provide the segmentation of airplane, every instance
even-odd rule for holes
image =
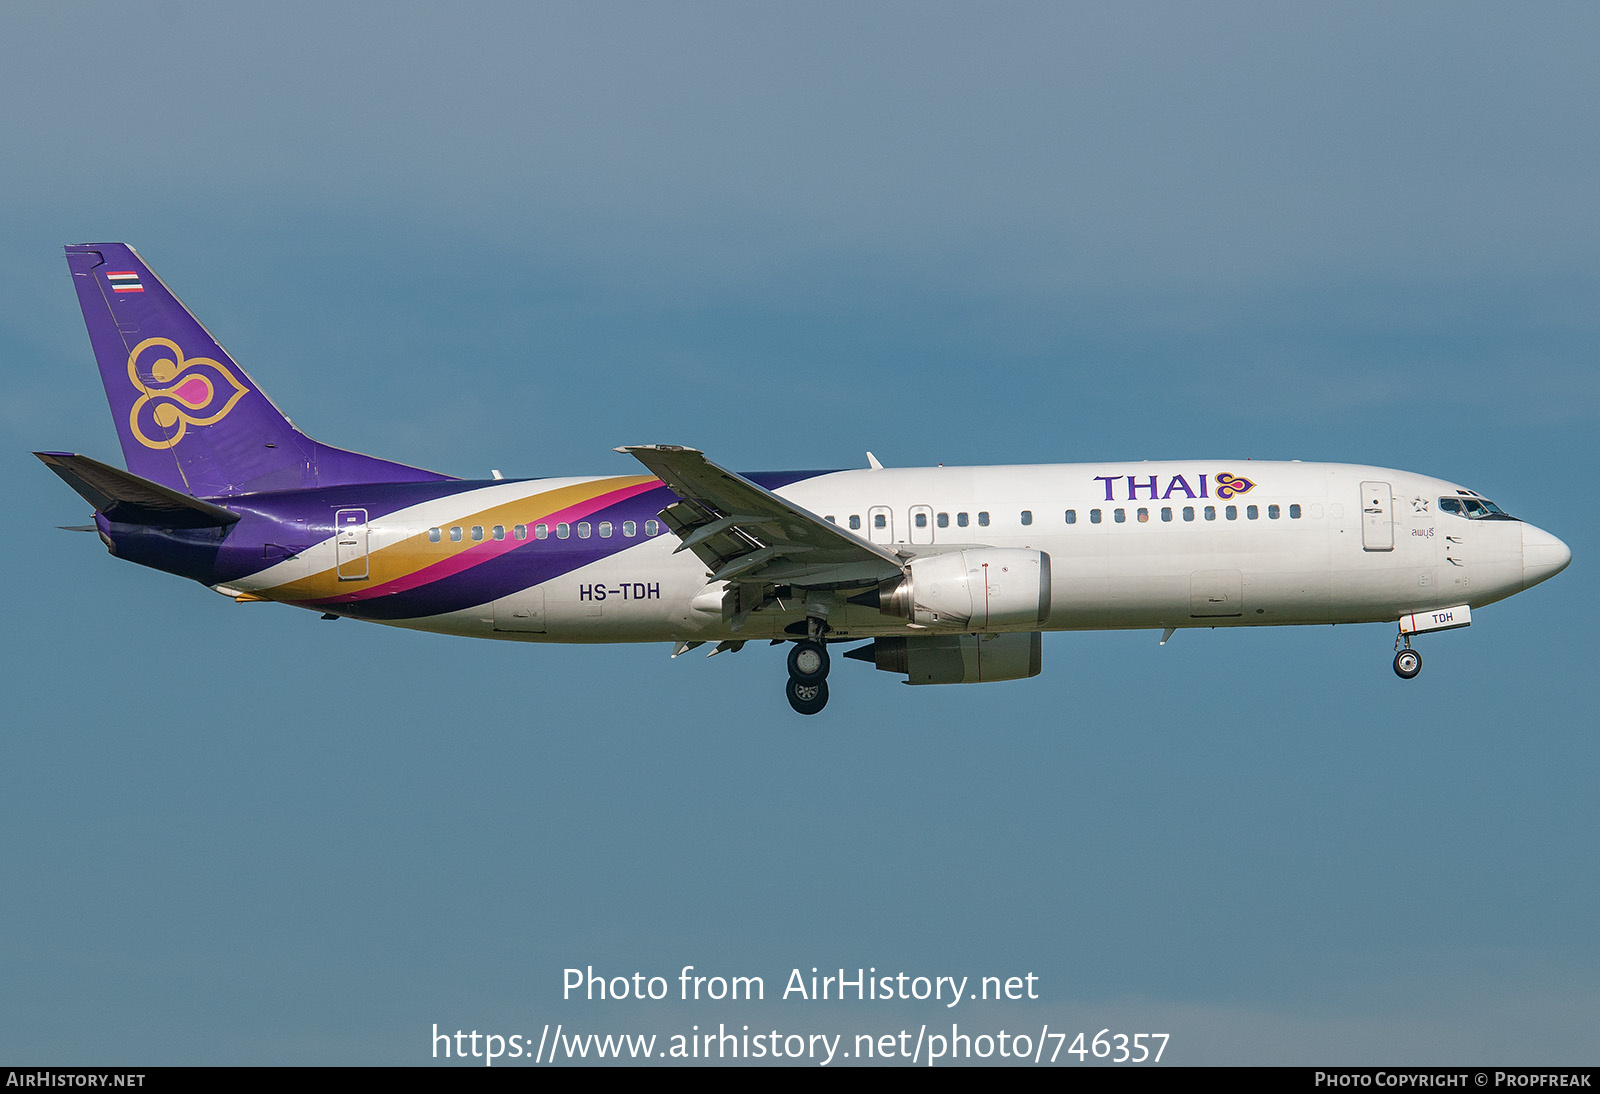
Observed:
[[[1555,576],[1572,560],[1566,544],[1458,483],[1390,468],[1324,463],[1206,460],[905,469],[884,467],[869,451],[867,469],[732,473],[693,448],[669,444],[620,446],[644,472],[585,477],[462,479],[326,445],[298,431],[129,245],[67,245],[66,256],[128,469],[69,452],[34,453],[94,508],[93,529],[114,556],[194,580],[240,602],[275,601],[341,617],[447,634],[530,642],[665,642],[678,654],[713,642],[712,656],[758,641],[788,646],[786,698],[797,713],[813,716],[827,705],[832,648],[860,642],[842,654],[921,685],[1017,680],[1040,674],[1043,631],[1160,628],[1163,644],[1182,628],[1385,622],[1397,627],[1393,671],[1404,680],[1421,672],[1413,635],[1468,626],[1474,611]]]

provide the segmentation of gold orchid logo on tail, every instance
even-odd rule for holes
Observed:
[[[190,426],[207,426],[222,420],[249,390],[222,363],[208,357],[186,357],[176,343],[166,338],[149,338],[135,346],[128,359],[129,378],[142,395],[133,403],[129,420],[133,435],[143,445],[152,449],[169,449],[182,440]]]

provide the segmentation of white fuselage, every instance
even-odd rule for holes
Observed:
[[[1513,594],[1559,571],[1571,556],[1560,541],[1516,519],[1472,519],[1440,510],[1439,499],[1475,495],[1446,480],[1379,467],[1291,462],[1189,461],[1132,463],[854,470],[815,475],[775,491],[785,500],[910,558],[965,547],[1032,548],[1050,556],[1049,609],[1043,623],[991,630],[1161,628],[1394,621],[1403,614],[1463,604],[1478,607]],[[706,566],[664,530],[603,558],[479,607],[387,622],[420,629],[531,641],[584,642],[780,638],[806,611],[792,596],[750,616],[736,631],[723,613],[721,584],[709,584]],[[375,519],[368,532],[373,549],[453,522],[495,500],[582,483],[574,479],[496,483]],[[831,639],[928,632],[839,594],[828,617]],[[326,565],[333,545],[324,542],[305,554],[303,566]],[[272,586],[273,570],[237,588]]]

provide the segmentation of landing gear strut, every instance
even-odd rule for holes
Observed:
[[[1420,673],[1422,665],[1422,659],[1419,653],[1410,646],[1410,635],[1402,635],[1396,642],[1396,653],[1393,664],[1394,671],[1400,678],[1408,680],[1415,677]],[[1402,639],[1405,644],[1401,646]]]

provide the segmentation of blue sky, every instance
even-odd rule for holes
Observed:
[[[0,50],[8,215],[0,229],[0,429],[12,466],[5,659],[11,715],[0,739],[0,1059],[29,1063],[426,1062],[431,1028],[684,1032],[718,1022],[848,1035],[959,1020],[964,1028],[1168,1031],[1173,1062],[1594,1063],[1599,981],[1591,565],[1600,227],[1593,112],[1600,17],[1591,5],[1005,5],[352,6],[222,10],[177,2],[13,12]],[[801,722],[783,704],[778,650],[669,661],[665,646],[533,647],[445,639],[248,604],[110,558],[92,538],[54,530],[86,513],[30,450],[118,454],[59,245],[104,238],[130,241],[299,425],[322,440],[461,475],[627,473],[618,443],[684,443],[738,469],[903,465],[1185,458],[1345,460],[1433,473],[1471,485],[1569,542],[1576,560],[1556,581],[1477,614],[1472,629],[1425,638],[1423,676],[1396,681],[1383,626],[1219,632],[1047,635],[1042,677],[995,686],[912,689],[846,661],[826,715]],[[775,1001],[792,967],[1040,977],[1040,1000],[946,1012],[928,1005]],[[562,968],[673,976],[683,966],[767,979],[762,1005],[563,1002]]]

